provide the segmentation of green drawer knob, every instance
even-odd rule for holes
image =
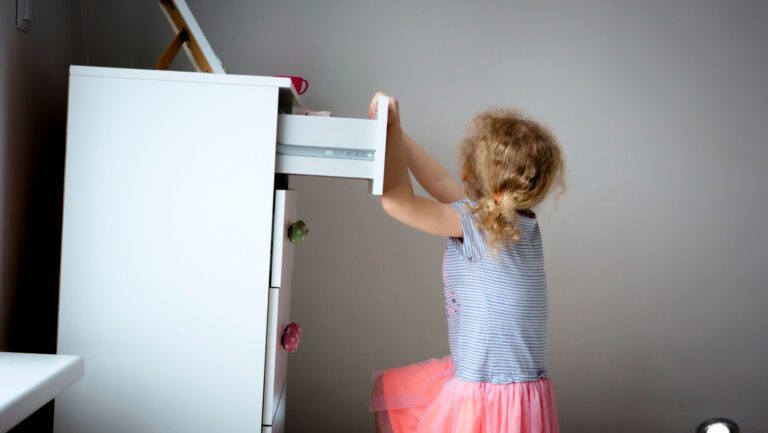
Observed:
[[[291,225],[289,228],[288,233],[289,240],[293,243],[298,245],[304,241],[309,231],[304,221],[300,220]]]

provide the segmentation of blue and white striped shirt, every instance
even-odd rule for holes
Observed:
[[[455,367],[455,376],[468,381],[500,383],[531,381],[547,375],[545,367],[545,355],[548,339],[548,300],[541,239],[537,219],[519,215],[518,226],[521,236],[519,241],[501,246],[495,257],[487,248],[484,236],[468,206],[476,204],[465,198],[451,204],[460,216],[464,238],[448,238],[443,259],[443,276],[450,349]]]

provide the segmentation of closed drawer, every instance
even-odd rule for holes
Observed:
[[[388,98],[381,98],[378,103],[378,112],[376,120],[278,114],[276,173],[356,178],[369,179],[371,193],[378,195],[382,194],[386,143],[388,102]]]
[[[293,190],[275,190],[272,249],[270,286],[268,297],[267,331],[266,342],[263,409],[262,420],[265,425],[271,425],[277,409],[277,404],[286,380],[288,353],[282,346],[281,341],[285,328],[290,322],[291,278],[295,244],[289,240],[290,227],[297,223],[297,192]]]
[[[284,283],[289,282],[291,273],[293,266],[294,244],[289,240],[289,234],[291,225],[297,222],[297,192],[294,190],[276,190],[274,200],[273,230],[272,245],[271,268],[270,287],[281,287]]]
[[[269,288],[269,296],[267,338],[265,365],[264,398],[262,419],[264,424],[271,424],[276,411],[281,392],[286,381],[288,357],[289,353],[281,346],[281,339],[284,331],[290,320],[290,285],[285,285],[279,288]]]
[[[271,425],[263,425],[262,429],[262,433],[283,433],[285,428],[285,409],[286,403],[287,381],[283,388],[273,421]]]

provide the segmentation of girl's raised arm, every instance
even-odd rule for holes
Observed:
[[[387,150],[386,154],[383,193],[381,197],[381,202],[384,209],[389,215],[407,225],[433,235],[444,236],[463,237],[463,232],[459,216],[450,205],[414,195],[409,175],[404,146],[403,132],[400,126],[398,101],[390,96],[389,112],[388,116],[389,122],[387,134]],[[387,95],[379,92],[374,97],[371,105],[375,108],[378,97]],[[373,116],[376,112],[368,114]]]
[[[456,180],[454,180],[446,170],[414,141],[405,131],[402,132],[408,167],[422,187],[433,197],[440,202],[445,203],[452,203],[467,196],[462,187]]]

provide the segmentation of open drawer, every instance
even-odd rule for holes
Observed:
[[[388,98],[384,97],[379,99],[377,109],[377,116],[375,120],[278,114],[276,172],[286,174],[357,178],[369,180],[371,194],[382,195],[386,146]]]

